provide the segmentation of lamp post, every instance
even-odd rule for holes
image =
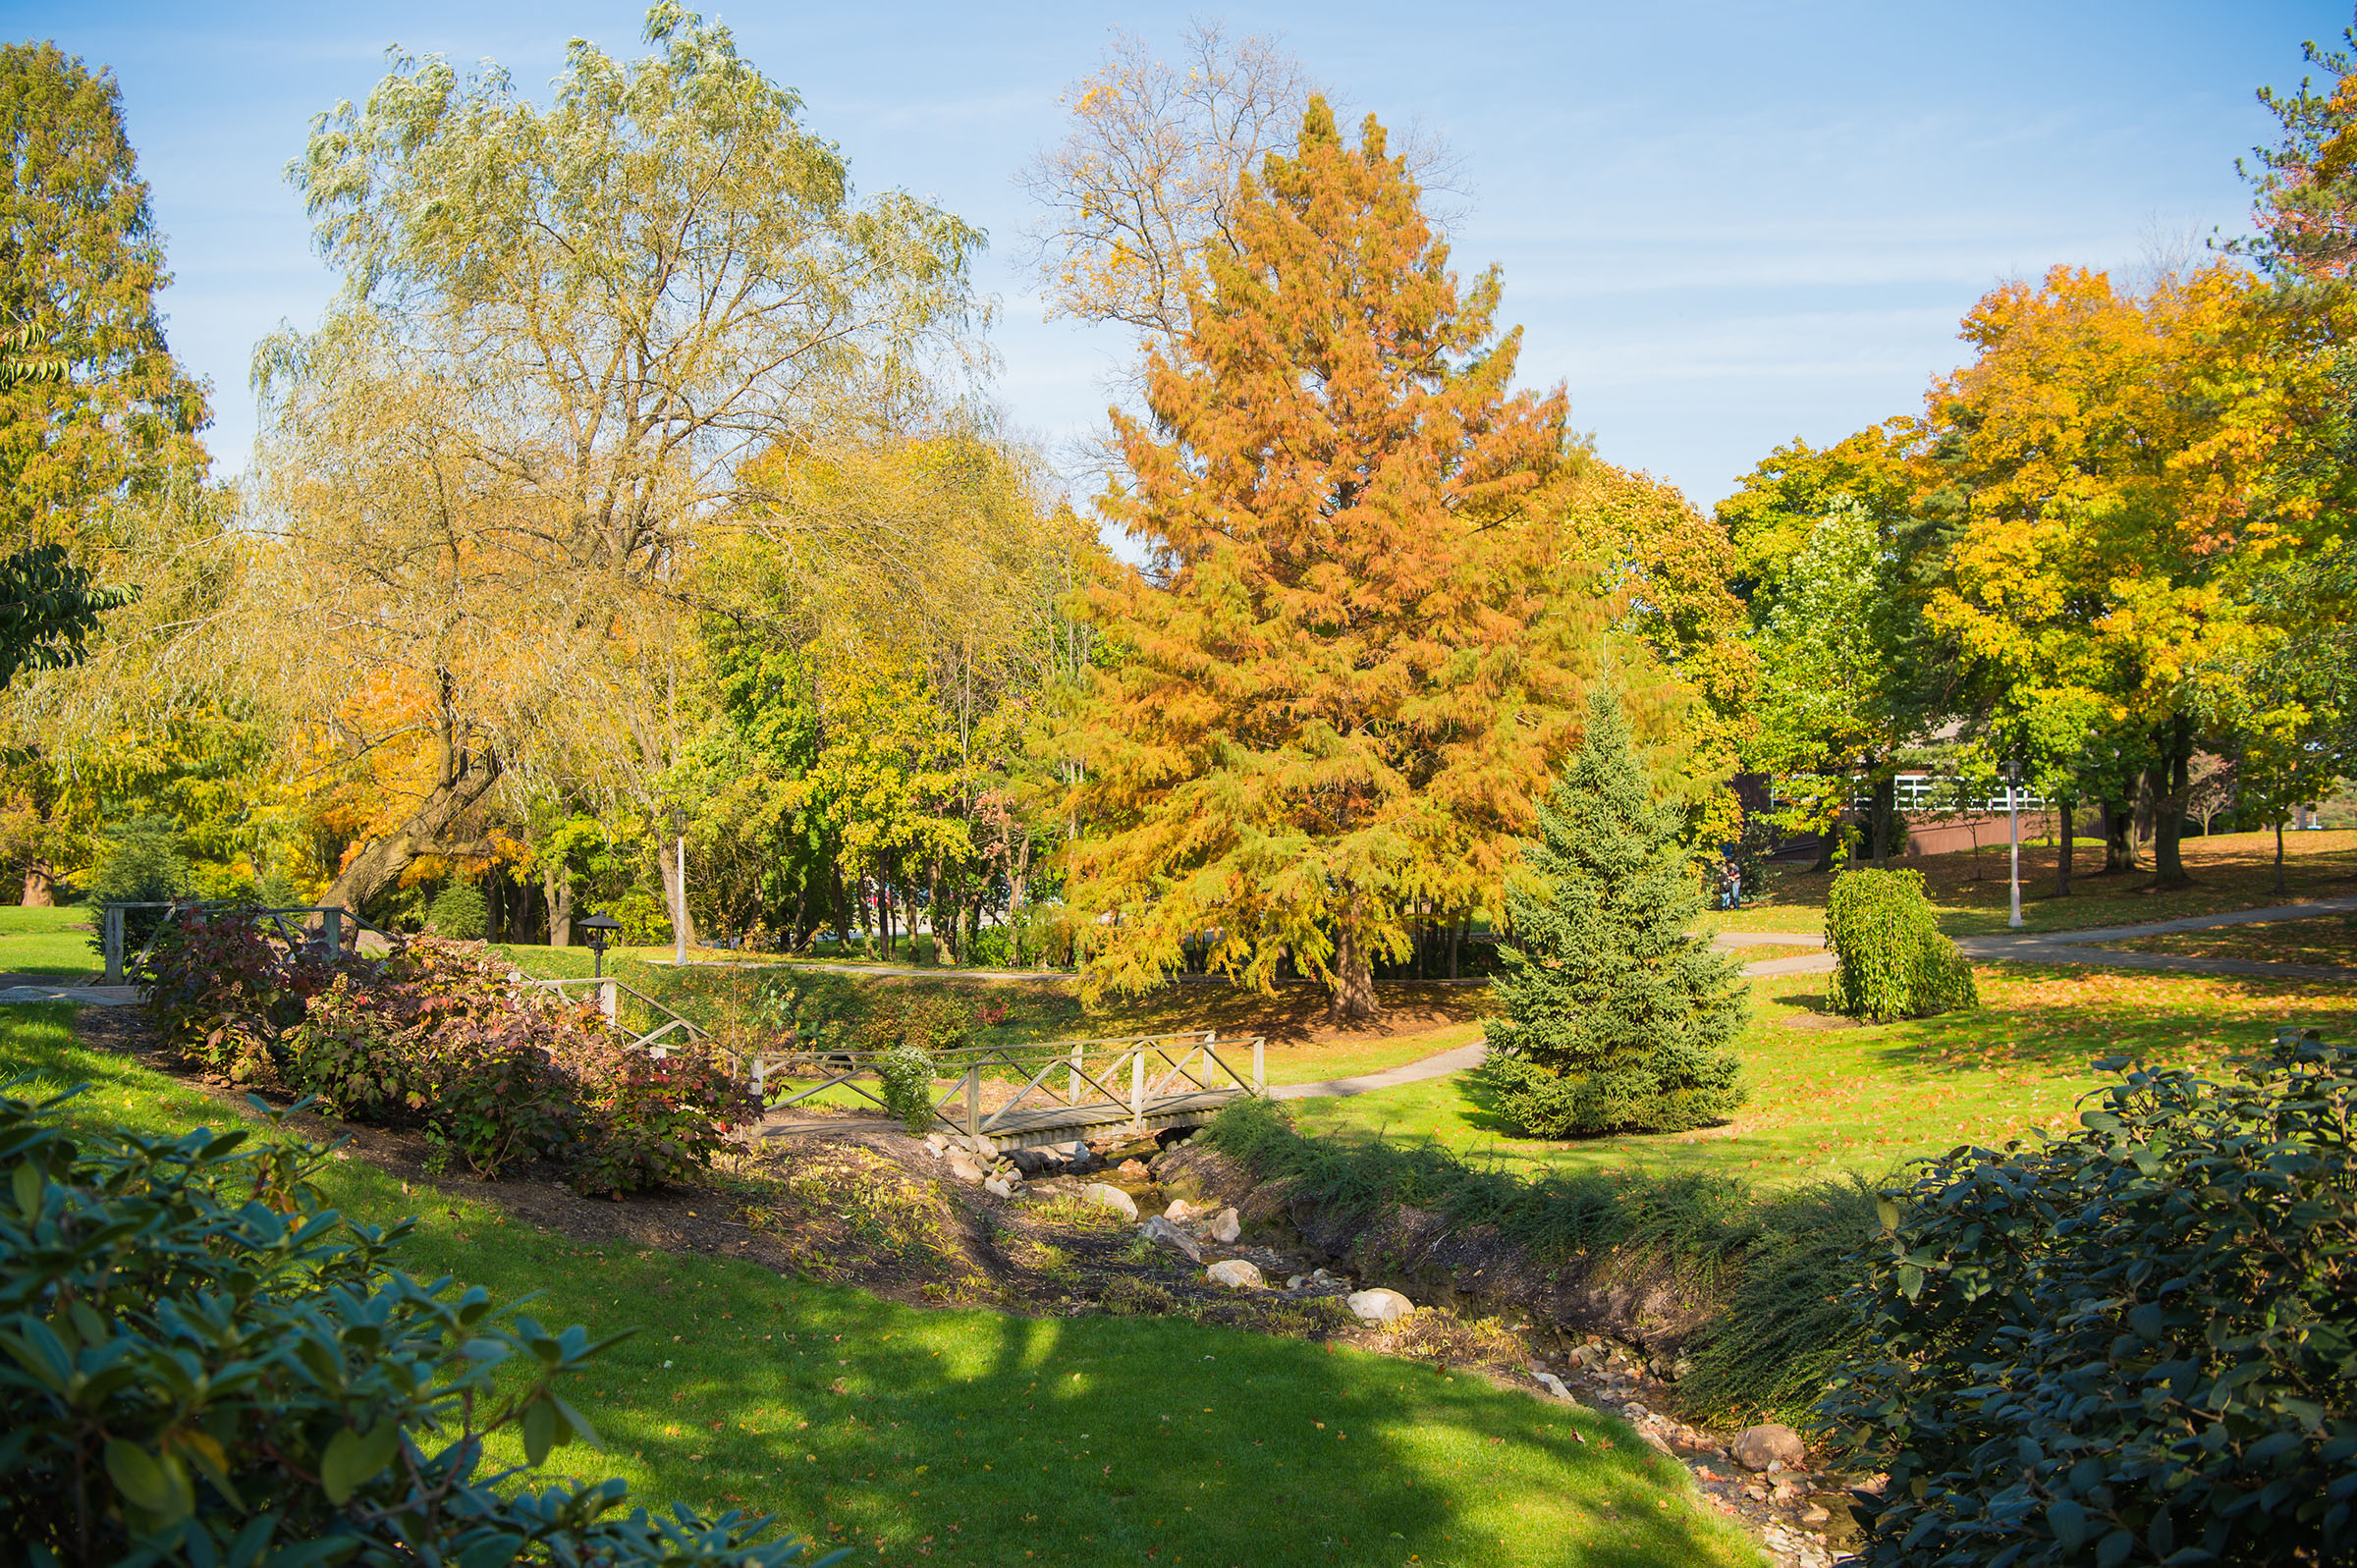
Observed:
[[[675,806],[670,809],[670,821],[676,836],[676,903],[674,911],[675,948],[674,969],[685,966],[686,958],[687,898],[685,829],[687,823],[687,814],[683,808]]]
[[[602,957],[611,940],[611,934],[622,930],[620,923],[607,914],[592,913],[576,924],[584,936],[584,940],[593,952],[593,977],[602,979]]]
[[[2018,814],[2018,760],[2009,759],[2007,764],[2006,796],[2009,830],[2010,881],[2009,896],[2010,904],[2008,927],[2018,929],[2024,925],[2021,907],[2021,891],[2019,869],[2020,836]]]

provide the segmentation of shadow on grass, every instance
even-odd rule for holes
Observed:
[[[529,1311],[543,1323],[639,1331],[599,1358],[568,1394],[605,1435],[606,1454],[562,1449],[547,1466],[553,1474],[625,1475],[639,1500],[766,1511],[808,1539],[854,1547],[852,1561],[1093,1562],[1596,1564],[1632,1568],[1757,1561],[1750,1546],[1689,1503],[1682,1471],[1614,1422],[1391,1358],[1163,1319],[1026,1320],[984,1311],[920,1311],[845,1288],[788,1279],[747,1262],[577,1239],[515,1221],[457,1183],[416,1191],[357,1159],[326,1166],[319,1184],[351,1217],[376,1224],[420,1216],[401,1262],[420,1278],[452,1273],[508,1300],[538,1291]],[[235,1123],[235,1112],[136,1061],[77,1043],[68,1006],[54,1004],[0,1013],[0,1060],[55,1083],[92,1083],[77,1113],[154,1131]]]

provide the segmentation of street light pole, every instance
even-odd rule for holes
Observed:
[[[2009,830],[2010,885],[2009,891],[2010,908],[2008,924],[2010,928],[2021,928],[2024,924],[2021,908],[2021,892],[2019,858],[2020,838],[2018,808],[2018,762],[2008,759],[2006,794]]]
[[[676,847],[676,903],[674,911],[675,946],[675,969],[684,967],[686,961],[687,897],[685,828],[686,824],[686,812],[675,806],[671,812],[671,821],[677,835]]]

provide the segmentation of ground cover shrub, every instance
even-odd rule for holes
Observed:
[[[920,1136],[931,1130],[936,1116],[933,1089],[938,1070],[931,1056],[919,1046],[908,1040],[887,1050],[875,1064],[885,1104],[912,1136]]]
[[[621,1481],[519,1487],[555,1448],[597,1434],[557,1389],[607,1347],[576,1326],[553,1333],[477,1288],[415,1281],[394,1265],[410,1221],[381,1230],[346,1222],[311,1184],[327,1156],[272,1130],[262,1144],[202,1128],[167,1138],[64,1124],[68,1096],[19,1099],[18,1082],[0,1090],[0,1165],[11,1177],[0,1212],[0,1539],[32,1563],[180,1562],[263,1565],[561,1562],[768,1565],[801,1560],[797,1541],[750,1544],[768,1521],[630,1512]],[[485,1465],[485,1438],[510,1429],[521,1437],[526,1470]]]
[[[2070,1136],[1998,1150],[1960,1149],[1884,1196],[1887,1231],[1852,1298],[1873,1339],[1822,1407],[1831,1430],[1891,1477],[1884,1498],[1867,1509],[1869,1564],[2282,1563],[2349,1561],[2357,1541],[2357,1048],[2288,1031],[2225,1084],[2114,1058],[2101,1065],[2123,1074]]]
[[[1433,1213],[1450,1234],[1492,1226],[1501,1241],[1523,1248],[1528,1268],[1542,1275],[1611,1264],[1626,1268],[1654,1258],[1672,1265],[1692,1290],[1723,1304],[1692,1344],[1693,1371],[1680,1386],[1700,1414],[1798,1416],[1822,1394],[1829,1361],[1864,1338],[1849,1308],[1836,1305],[1859,1271],[1848,1259],[1876,1235],[1875,1195],[1855,1182],[1823,1183],[1763,1199],[1732,1178],[1697,1172],[1655,1177],[1624,1170],[1549,1173],[1535,1178],[1476,1166],[1439,1144],[1305,1138],[1280,1105],[1254,1100],[1224,1108],[1196,1140],[1240,1164],[1256,1182],[1284,1182],[1288,1202],[1313,1204],[1343,1229],[1368,1226],[1395,1206]],[[1795,1344],[1808,1352],[1794,1360],[1778,1353]]]
[[[627,1048],[594,1004],[519,986],[503,956],[485,946],[427,936],[405,939],[379,960],[349,953],[330,960],[311,946],[275,940],[246,911],[185,910],[146,965],[150,1011],[172,1050],[237,1081],[315,1098],[321,1109],[348,1120],[425,1130],[434,1144],[485,1178],[524,1162],[555,1159],[587,1193],[619,1193],[685,1180],[725,1147],[729,1127],[759,1113],[720,1054],[697,1043],[653,1052]]]
[[[1886,1022],[1977,1006],[1977,990],[1970,966],[1951,941],[1939,931],[1920,872],[1865,869],[1845,872],[1836,878],[1828,893],[1825,935],[1837,965],[1829,989],[1830,1003],[1839,1012]]]
[[[1540,812],[1540,837],[1523,851],[1530,878],[1511,887],[1507,901],[1515,940],[1500,949],[1505,971],[1493,982],[1505,1016],[1487,1028],[1491,1049],[1483,1072],[1501,1114],[1527,1133],[1550,1138],[1633,1130],[1681,1131],[1724,1119],[1745,1099],[1732,1043],[1746,1017],[1749,998],[1736,961],[1712,950],[1707,936],[1694,932],[1707,903],[1680,838],[1683,819],[1671,803],[1653,799],[1617,693],[1609,682],[1599,686],[1582,744]]]
[[[489,918],[487,902],[479,889],[468,883],[454,883],[439,892],[427,909],[426,923],[435,935],[451,941],[481,941],[487,933]]]

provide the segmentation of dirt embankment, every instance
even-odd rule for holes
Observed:
[[[1296,1194],[1286,1180],[1258,1184],[1233,1161],[1209,1148],[1190,1143],[1178,1146],[1155,1162],[1155,1174],[1174,1194],[1234,1206],[1249,1224],[1283,1227],[1333,1264],[1362,1278],[1400,1289],[1420,1304],[1490,1313],[1517,1311],[1567,1343],[1596,1334],[1638,1347],[1665,1371],[1672,1367],[1687,1340],[1725,1306],[1714,1282],[1694,1268],[1680,1268],[1656,1253],[1606,1253],[1569,1265],[1543,1265],[1491,1225],[1453,1227],[1439,1215],[1404,1205],[1388,1206],[1374,1217],[1344,1215]]]

